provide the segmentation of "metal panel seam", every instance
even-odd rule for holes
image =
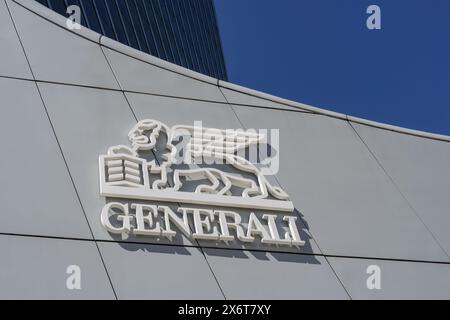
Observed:
[[[203,249],[200,245],[196,239],[195,242],[196,243],[204,258],[206,263],[212,274],[220,291],[226,301],[226,297],[222,288],[219,282],[208,261]],[[136,115],[133,108],[126,95],[119,83],[117,77],[116,80],[119,84],[119,88],[120,88],[123,95],[136,122],[140,121],[139,120]],[[112,71],[112,67],[109,62],[106,55],[102,48],[102,51],[107,62],[111,69]],[[157,163],[160,164],[158,159],[155,153],[152,149],[152,153]],[[114,71],[113,72],[114,77],[116,77]],[[179,202],[177,206],[180,206]]]
[[[88,227],[92,236],[92,239],[94,239],[94,235],[91,227],[87,218],[87,216],[82,203],[67,162],[63,151],[52,122],[41,92],[37,82],[33,81],[35,85],[45,112],[52,130],[54,137],[59,149],[72,185],[84,216]],[[9,7],[6,1],[5,1],[8,11],[12,20],[12,22],[20,43],[34,80],[36,79],[27,55],[26,54],[24,47],[16,26]],[[117,301],[117,295],[114,288],[109,274],[104,263],[104,261],[99,248],[95,241],[98,253],[103,265],[106,274],[109,280],[110,285],[114,295]]]
[[[430,234],[436,243],[447,257],[450,259],[449,255],[438,240],[434,234],[425,223],[418,213],[416,209],[415,209],[396,183],[392,177],[383,166],[376,156],[372,151],[368,145],[354,127],[351,122],[352,121],[347,121],[354,132],[359,139],[363,144],[370,154],[373,157],[377,164],[379,166],[400,195],[411,210]]]

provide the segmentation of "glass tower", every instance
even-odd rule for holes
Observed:
[[[141,51],[201,73],[223,80],[228,80],[216,17],[213,0],[35,0],[66,17],[67,6],[76,5],[81,8],[81,24],[97,32]]]

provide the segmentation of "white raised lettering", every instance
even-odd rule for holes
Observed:
[[[196,232],[192,235],[194,239],[215,240],[219,240],[219,234],[216,226],[212,227],[210,223],[214,221],[214,213],[212,210],[202,209],[195,209],[189,208],[188,210],[192,212],[194,223],[195,231]],[[211,233],[205,233],[205,229],[206,231]]]
[[[129,233],[131,229],[131,219],[133,219],[133,216],[130,216],[128,206],[118,202],[111,202],[106,204],[102,210],[101,215],[101,222],[104,227],[110,232],[114,234]],[[110,219],[111,215],[110,214],[113,209],[120,210],[123,214],[117,216],[116,221],[122,221],[122,227],[114,227],[111,223]]]
[[[297,227],[296,223],[297,217],[293,216],[285,216],[284,215],[283,220],[288,222],[289,230],[290,230],[290,234],[292,238],[292,240],[291,242],[293,246],[302,246],[306,243],[305,242],[301,240]]]
[[[230,235],[229,229],[234,229],[236,233],[237,238],[241,241],[246,242],[252,242],[254,239],[245,235],[243,227],[241,225],[241,219],[240,215],[234,212],[230,211],[223,211],[219,210],[214,213],[218,214],[221,231],[221,235],[218,239],[226,242],[234,240],[234,236]],[[233,220],[232,222],[227,221],[227,217]]]
[[[270,240],[270,236],[266,229],[265,228],[255,214],[252,212],[250,215],[248,224],[247,237],[250,238],[254,239],[253,235],[259,235],[262,239],[263,240]]]
[[[270,231],[271,239],[264,239],[264,237],[261,241],[262,243],[280,245],[291,245],[291,239],[287,238],[283,239],[281,239],[276,225],[276,215],[267,214],[263,214],[262,218],[268,221],[269,231]]]
[[[156,205],[135,204],[133,203],[130,207],[135,210],[137,229],[136,227],[133,231],[134,234],[139,235],[160,236],[162,231],[161,226],[160,228],[160,223],[156,221],[156,224],[154,221],[158,216],[158,210]],[[145,225],[146,221],[149,227],[148,230]],[[144,211],[148,211],[148,214],[144,215]]]
[[[171,223],[173,223],[178,229],[182,231],[185,236],[190,237],[191,235],[191,230],[189,225],[187,213],[184,208],[179,208],[178,211],[182,213],[182,218],[181,218],[167,206],[158,206],[158,209],[164,211],[165,230],[162,231],[162,235],[168,237],[170,241],[176,234],[176,231],[171,229]]]

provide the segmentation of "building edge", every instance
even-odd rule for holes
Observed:
[[[83,26],[79,29],[70,30],[66,26],[67,19],[57,13],[35,1],[23,0],[9,0],[14,2],[44,19],[58,26],[83,38],[126,55],[166,70],[223,88],[247,95],[298,109],[300,111],[307,111],[312,113],[331,117],[346,121],[365,125],[385,130],[418,137],[447,142],[450,142],[450,136],[438,134],[401,127],[378,122],[336,112],[286,99],[245,87],[208,76],[186,68],[161,59],[123,44],[115,40],[111,39]],[[285,112],[287,110],[279,108]],[[275,110],[278,107],[274,106]]]

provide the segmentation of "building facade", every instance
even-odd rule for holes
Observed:
[[[141,51],[170,62],[221,80],[228,80],[214,6],[213,0],[133,0],[129,1],[113,0],[35,0],[64,16],[68,16],[67,9],[69,5],[77,5],[80,9],[82,25],[98,33]]]
[[[134,49],[86,28],[68,30],[65,18],[33,0],[0,0],[0,148],[1,152],[0,233],[0,298],[125,299],[450,299],[450,169],[450,137],[393,127],[275,97],[197,73]],[[213,128],[208,136],[226,139],[201,143],[206,131],[201,129],[187,150],[194,152],[211,147],[220,155],[229,155],[230,148],[260,143],[259,129],[271,133],[269,157],[275,162],[260,161],[258,169],[245,162],[226,168],[222,166],[176,167],[172,151],[184,140],[176,140],[178,131],[194,137],[200,121],[204,128]],[[202,187],[184,184],[188,180],[194,182],[200,177]],[[217,147],[216,141],[225,141],[226,151]]]

